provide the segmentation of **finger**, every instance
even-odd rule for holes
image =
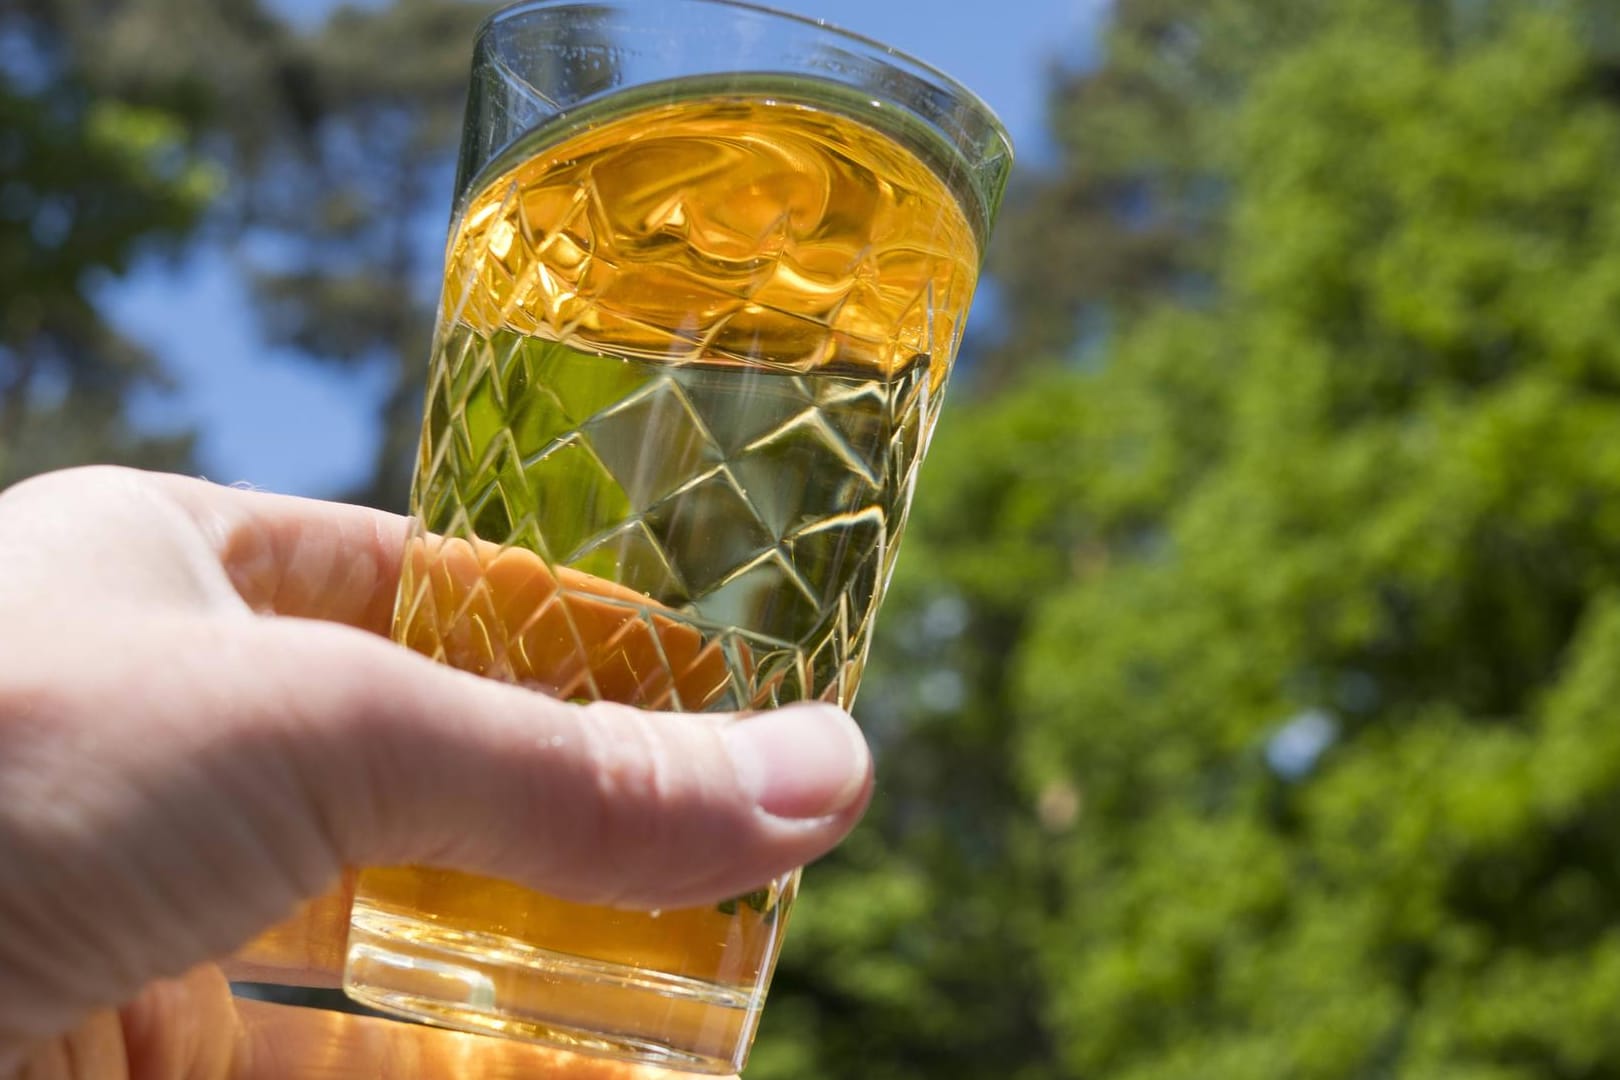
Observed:
[[[9,1068],[5,1054],[0,1051],[0,1076],[16,1076],[21,1080],[228,1080],[245,1037],[229,987],[217,969],[204,965],[177,977],[154,982],[125,1007],[100,1009],[69,1032],[32,1046],[19,1053]]]
[[[468,675],[342,627],[281,620],[262,624],[252,670],[240,678],[271,682],[261,697],[275,707],[240,719],[255,745],[274,747],[289,763],[300,790],[261,812],[283,815],[301,796],[316,819],[326,824],[343,865],[424,863],[512,878],[569,900],[649,908],[707,903],[735,894],[819,856],[854,826],[869,794],[871,763],[863,738],[846,714],[825,705],[801,705],[745,718],[678,716],[607,704],[572,706],[523,689]]]
[[[408,531],[407,518],[358,506],[224,487],[204,481],[163,474],[148,474],[151,483],[180,505],[198,526],[242,599],[256,611],[340,622],[381,634],[388,632]]]
[[[646,908],[693,906],[743,893],[827,850],[854,825],[870,789],[870,756],[848,715],[826,706],[799,706],[747,718],[680,716],[609,705],[577,706],[442,665],[351,627],[300,619],[221,620],[193,615],[149,620],[135,636],[90,624],[77,642],[94,665],[26,648],[8,677],[13,710],[0,759],[0,925],[0,996],[13,1002],[0,1024],[46,1036],[95,1006],[124,999],[146,981],[234,951],[305,899],[329,888],[345,865],[424,864],[505,878],[569,900]]]
[[[379,631],[388,620],[397,566],[414,558],[419,578],[444,594],[423,608],[461,612],[454,628],[475,644],[460,643],[452,632],[438,639],[430,617],[407,619],[406,639],[462,668],[547,688],[559,696],[602,696],[646,705],[700,707],[717,697],[728,681],[725,657],[689,627],[663,616],[641,616],[629,601],[647,599],[566,569],[556,573],[530,552],[462,541],[407,541],[401,519],[361,509],[228,489],[166,476],[161,479],[218,545],[222,563],[249,604],[289,614],[336,619]],[[635,761],[622,775],[640,775],[643,787],[659,783],[672,762],[682,763],[688,776],[724,776],[740,767],[755,789],[755,802],[777,821],[835,817],[864,805],[871,772],[863,741],[844,719],[842,737],[820,738],[791,721],[761,720],[732,735],[716,773],[713,732],[690,728],[685,740],[648,736],[649,719],[611,712],[617,720],[592,733],[595,747],[641,748],[587,756],[584,766],[594,770],[602,757]],[[752,888],[763,877],[752,868],[740,879],[720,859],[695,859],[699,874],[686,876],[697,893],[683,893],[680,880],[660,879],[656,898],[632,884],[579,873],[580,859],[546,875],[564,896],[576,891],[639,906],[664,906],[692,896],[704,900],[724,880],[723,895]],[[755,855],[795,847],[785,868],[809,860],[825,846],[814,827],[777,830],[765,845],[728,847],[752,866]],[[709,845],[736,833],[698,824]],[[450,863],[473,842],[463,835],[440,862]],[[531,732],[502,732],[502,741],[536,737]],[[649,809],[623,799],[626,817]],[[854,820],[846,815],[834,825],[836,839]],[[703,739],[708,753],[682,756]],[[568,745],[567,735],[550,734],[548,744]],[[666,830],[642,828],[643,834],[658,840]],[[593,842],[599,831],[587,828],[577,834]],[[701,795],[702,783],[693,782],[684,790]],[[563,798],[548,803],[590,808]],[[667,820],[670,806],[650,808]],[[606,860],[589,858],[584,865],[599,868]]]
[[[407,528],[405,518],[364,508],[240,490],[193,479],[117,467],[95,466],[43,474],[0,492],[0,553],[8,572],[0,582],[0,598],[13,600],[22,611],[42,603],[94,596],[101,612],[111,605],[146,611],[188,605],[246,605],[254,610],[338,621],[381,633],[388,629]],[[117,543],[117,558],[109,558],[109,542]]]
[[[114,1010],[103,1010],[88,1019],[72,1032],[29,1049],[0,1047],[0,1076],[14,1077],[18,1080],[130,1080],[120,1019]],[[137,1074],[134,1080],[154,1080],[147,1076]]]
[[[191,514],[241,598],[256,611],[342,622],[379,633],[389,632],[402,565],[411,565],[422,598],[406,609],[401,640],[426,654],[475,672],[544,688],[563,698],[599,698],[655,708],[703,709],[729,688],[729,670],[719,643],[705,642],[692,627],[658,614],[661,606],[642,594],[565,567],[555,570],[530,551],[475,540],[408,537],[404,518],[362,508],[226,488],[184,478],[155,475],[150,479]]]
[[[163,494],[159,476],[127,468],[92,466],[38,475],[0,491],[0,600],[8,618],[54,618],[63,633],[87,622],[158,611],[241,606],[240,599],[192,516],[179,503]]]
[[[676,1074],[655,1068],[578,1056],[546,1047],[386,1020],[233,998],[221,972],[205,965],[174,979],[158,981],[122,1010],[99,1012],[71,1033],[34,1049],[21,1064],[20,1076],[30,1080],[281,1080],[297,1077],[320,1077],[324,1080],[466,1080],[524,1080],[550,1076],[563,1080],[676,1080]]]
[[[729,658],[723,640],[710,640],[648,597],[618,585],[566,568],[556,571],[529,550],[453,538],[424,537],[408,544],[408,578],[414,586],[397,625],[398,640],[421,653],[463,670],[545,690],[561,699],[607,700],[650,708],[701,711],[733,687],[733,668],[746,672],[753,662],[744,645],[735,647]]]

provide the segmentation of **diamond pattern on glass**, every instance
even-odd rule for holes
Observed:
[[[813,598],[819,607],[836,604],[841,596],[862,610],[874,602],[873,592],[877,575],[871,568],[881,559],[887,521],[881,510],[874,506],[858,513],[818,519],[792,536],[787,543],[793,565],[798,568],[804,580],[823,583],[821,589]]]
[[[587,421],[581,428],[596,453],[620,484],[632,506],[646,507],[699,478],[713,474],[724,460],[679,385],[671,378],[650,381],[646,388]],[[655,449],[648,444],[652,438],[660,439]]]
[[[563,560],[569,567],[618,583],[668,606],[679,606],[689,601],[691,592],[672,563],[663,545],[643,520],[633,520],[622,527],[595,537]]]
[[[555,343],[502,336],[457,350],[465,367],[435,388],[434,398],[464,403],[437,439],[428,439],[421,505],[440,512],[437,528],[540,554],[535,565],[577,575],[556,594],[529,595],[533,611],[493,610],[497,598],[483,582],[420,589],[399,613],[405,621],[435,620],[457,663],[575,697],[607,696],[659,707],[736,709],[824,694],[841,701],[853,690],[869,621],[889,569],[892,532],[932,401],[926,367],[891,382],[813,377],[608,360]],[[739,391],[764,404],[756,410],[738,405]],[[559,665],[556,654],[583,658]]]
[[[802,380],[759,369],[710,366],[687,369],[682,376],[690,384],[695,407],[717,450],[729,460],[735,460],[747,445],[781,428],[807,409],[816,407],[816,396]],[[729,385],[731,393],[722,392]]]
[[[775,540],[730,472],[721,469],[650,508],[643,518],[661,539],[671,562],[697,598],[703,596],[772,547]]]
[[[744,709],[817,695],[847,701],[857,681],[868,637],[972,286],[977,245],[954,203],[928,172],[853,175],[894,150],[878,143],[778,152],[739,114],[735,136],[665,140],[639,119],[635,139],[581,134],[578,148],[518,166],[469,204],[451,251],[413,506],[427,531],[462,537],[467,549],[419,541],[440,562],[407,579],[397,617],[436,656],[569,696],[606,697],[680,709]]]
[[[705,617],[721,624],[748,627],[760,634],[785,642],[802,642],[813,633],[821,618],[821,608],[811,587],[783,552],[772,548],[751,564],[736,570],[704,596],[702,606]]]
[[[519,516],[533,516],[549,551],[559,557],[582,548],[593,537],[616,528],[630,512],[630,504],[610,470],[597,457],[588,439],[579,433],[571,433],[551,443],[541,455],[524,464],[517,492],[522,501]],[[505,539],[499,534],[487,534],[492,539]]]
[[[865,425],[837,415],[830,419],[824,409],[810,408],[793,417],[774,430],[759,436],[739,454],[731,469],[743,488],[754,494],[754,507],[777,538],[826,516],[829,501],[838,506],[861,506],[879,498],[880,478],[873,470],[883,466],[883,449],[879,424]],[[832,500],[807,500],[806,489],[778,483],[783,475],[815,475],[838,478]],[[842,422],[869,446],[856,446],[836,429]]]

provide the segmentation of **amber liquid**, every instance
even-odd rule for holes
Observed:
[[[403,572],[396,639],[441,661],[568,698],[602,698],[667,710],[738,710],[815,697],[850,703],[977,271],[978,241],[960,203],[934,168],[904,142],[807,98],[796,91],[698,98],[631,111],[562,138],[539,133],[520,161],[490,178],[467,204],[450,247],[413,508],[422,527]],[[645,914],[567,903],[508,884],[433,869],[365,870],[358,883],[347,987],[363,999],[443,1022],[712,1072],[741,1068],[798,879],[795,874],[722,905]]]

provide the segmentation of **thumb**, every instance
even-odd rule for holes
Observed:
[[[735,895],[824,853],[854,826],[870,792],[871,763],[864,739],[848,715],[829,705],[810,703],[749,715],[667,714],[608,703],[570,705],[536,692],[461,672],[341,626],[282,619],[266,624],[277,654],[279,698],[292,706],[243,718],[254,742],[274,741],[309,795],[308,810],[327,823],[335,854],[348,864],[423,863],[498,875],[570,900],[647,908],[699,904]],[[308,671],[334,669],[341,656],[342,677],[311,680]]]
[[[228,953],[331,884],[345,865],[425,864],[502,877],[572,901],[673,908],[735,896],[826,851],[854,825],[870,793],[870,757],[848,715],[815,703],[744,717],[657,714],[609,704],[577,706],[439,665],[358,629],[320,621],[217,614],[154,616],[137,632],[77,644],[101,663],[53,672],[49,649],[8,671],[11,722],[0,726],[0,1006],[0,1035],[47,1037],[65,1030],[90,1009],[127,1000],[145,983]]]

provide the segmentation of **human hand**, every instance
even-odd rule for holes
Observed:
[[[654,1071],[587,1060],[516,1043],[378,1020],[232,999],[220,960],[335,885],[345,866],[420,863],[500,876],[575,901],[653,908],[719,901],[822,854],[855,824],[870,792],[870,756],[850,719],[828,706],[797,706],[736,721],[709,716],[664,717],[614,705],[575,706],[433,663],[385,640],[406,532],[403,519],[359,508],[253,493],[157,474],[99,468],[42,476],[0,493],[0,1076],[44,1080],[295,1080],[299,1077],[651,1077]],[[340,951],[344,909],[329,898],[280,931],[280,961],[319,983]]]

